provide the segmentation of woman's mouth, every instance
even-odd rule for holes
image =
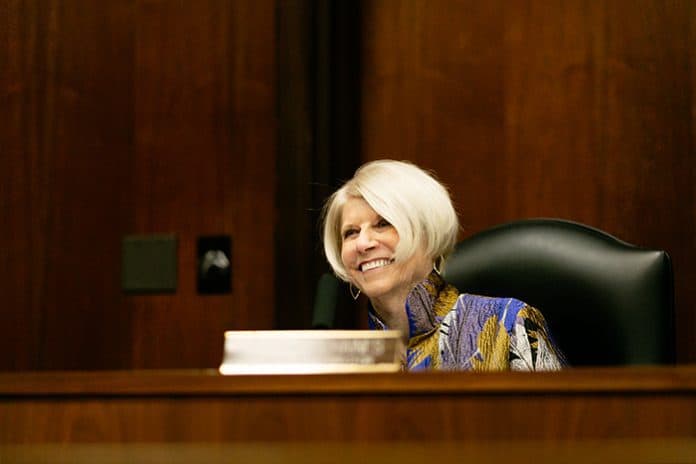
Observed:
[[[374,269],[382,267],[390,264],[394,261],[390,259],[378,259],[370,261],[361,264],[359,269],[363,272]]]

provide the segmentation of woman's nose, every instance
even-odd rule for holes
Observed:
[[[373,232],[369,230],[362,230],[359,235],[356,242],[356,247],[358,251],[362,253],[368,251],[376,246],[376,241]]]

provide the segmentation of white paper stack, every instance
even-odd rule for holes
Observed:
[[[401,363],[404,350],[403,342],[398,331],[345,330],[328,330],[296,331],[226,331],[225,336],[223,361],[219,369],[222,374],[288,374],[394,372],[401,370]]]

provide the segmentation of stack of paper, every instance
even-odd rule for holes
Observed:
[[[225,331],[224,355],[220,370],[222,374],[292,374],[374,372],[395,372],[400,370],[405,348],[399,331],[340,330],[292,331]]]

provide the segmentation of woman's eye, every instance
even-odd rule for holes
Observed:
[[[354,229],[348,229],[343,232],[343,239],[345,239],[358,232]]]
[[[383,219],[383,218],[379,220],[377,224],[377,227],[387,227],[391,226],[391,223],[385,219]]]

